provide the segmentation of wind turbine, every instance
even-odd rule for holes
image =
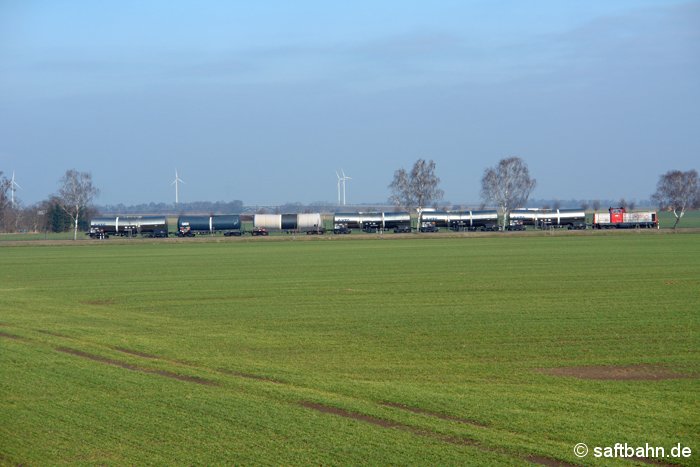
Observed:
[[[341,203],[341,192],[340,188],[342,179],[336,170],[337,182],[338,201],[338,205],[342,204]]]
[[[350,177],[345,174],[343,169],[341,167],[342,178],[338,181],[342,181],[343,189],[343,205],[346,205],[346,182],[347,180],[351,180],[351,177]]]
[[[15,180],[15,172],[13,171],[10,185],[11,193],[11,205],[13,209],[15,206],[15,192],[17,188],[22,188]]]
[[[175,178],[172,182],[171,185],[175,185],[175,204],[179,204],[179,183],[186,183],[181,179],[179,178],[177,168],[176,170]]]

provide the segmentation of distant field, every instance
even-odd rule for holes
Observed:
[[[552,463],[593,464],[592,447],[623,443],[671,448],[679,443],[692,449],[692,457],[664,461],[697,466],[700,449],[700,312],[700,233],[668,234],[630,232],[622,235],[536,236],[501,235],[487,238],[423,238],[346,240],[211,242],[81,242],[82,246],[0,245],[0,465],[106,464],[420,464],[424,465]],[[576,458],[572,447],[584,441],[592,450],[586,459]]]
[[[685,213],[678,225],[678,228],[696,228],[700,227],[700,210],[692,210]],[[660,227],[663,228],[671,228],[675,222],[675,217],[672,212],[663,211],[659,213]]]

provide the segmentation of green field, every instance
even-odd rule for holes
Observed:
[[[697,466],[700,453],[700,233],[666,234],[653,231],[608,235],[498,235],[481,238],[320,238],[307,241],[279,239],[210,242],[164,241],[113,241],[0,247],[0,465],[123,464],[419,464],[423,465],[548,463],[556,460],[578,465],[624,464],[621,460],[593,459],[593,447],[627,443],[631,446],[691,447],[692,457],[664,461]],[[588,457],[579,460],[572,448],[582,441],[592,449]]]

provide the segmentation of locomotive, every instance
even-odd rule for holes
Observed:
[[[610,207],[607,213],[594,213],[592,227],[596,229],[605,229],[616,228],[620,229],[631,228],[659,228],[658,217],[656,211],[636,212],[627,212],[624,207]]]

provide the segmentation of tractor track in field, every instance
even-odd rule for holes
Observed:
[[[385,401],[380,404],[389,407],[395,408],[414,413],[449,421],[452,421],[477,427],[482,428],[488,428],[488,425],[482,422],[476,420],[459,417],[432,411],[399,403]]]
[[[200,377],[184,375],[166,370],[146,368],[126,362],[101,356],[70,348],[64,347],[55,347],[56,351],[86,359],[138,372],[157,375],[172,379],[208,386],[219,386],[218,382]]]
[[[359,412],[307,400],[298,400],[289,404],[322,413],[376,426],[381,428],[398,430],[417,436],[459,446],[468,446],[487,453],[499,454],[521,461],[547,466],[575,467],[578,465],[540,455],[519,453],[506,448],[492,447],[472,438],[445,434],[406,423],[374,416]],[[120,346],[109,346],[47,330],[31,329],[33,331],[63,339],[67,339],[123,353],[135,357],[150,360],[157,360],[200,370],[210,371],[229,376],[271,384],[288,386],[289,388],[305,390],[314,389],[265,376],[219,368],[210,368],[180,360],[172,359]],[[63,346],[52,346],[48,344],[50,348],[57,352],[131,371],[163,377],[204,386],[222,387],[218,381],[196,376],[185,375],[168,370],[149,368],[132,363]],[[479,421],[450,415],[395,402],[356,399],[374,405],[411,413],[445,421],[468,425],[480,429],[501,431]],[[46,345],[47,343],[30,338],[0,331],[0,338],[9,339],[28,343],[35,342]],[[324,391],[331,396],[346,396],[341,394]]]
[[[499,454],[530,462],[536,464],[548,466],[576,467],[578,465],[538,455],[521,456],[514,452],[501,448],[491,447],[487,446],[476,440],[471,438],[448,435],[443,434],[402,423],[384,419],[327,405],[309,401],[298,401],[299,406],[319,412],[337,416],[382,427],[388,429],[394,429],[410,433],[414,435],[436,440],[450,444],[472,447],[484,452]],[[394,407],[392,404],[387,406]]]

